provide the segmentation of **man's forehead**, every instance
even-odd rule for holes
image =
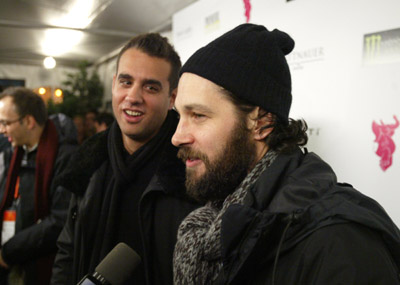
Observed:
[[[117,73],[126,73],[131,70],[132,66],[138,65],[140,64],[148,68],[160,69],[161,68],[165,69],[169,71],[171,68],[171,63],[167,59],[151,55],[139,49],[135,48],[130,48],[124,52],[121,56],[119,60]]]
[[[11,96],[6,96],[0,99],[0,107],[1,109],[5,109],[9,111],[15,112],[15,105]]]
[[[5,104],[5,102],[11,102],[13,101],[11,96],[7,95],[1,98],[0,99],[1,104]]]
[[[189,100],[200,101],[200,102],[204,100],[211,104],[208,100],[212,100],[212,98],[223,98],[222,86],[221,87],[209,80],[192,73],[184,73],[181,77],[178,86],[178,98],[181,93],[181,99],[184,101]]]
[[[179,82],[177,97],[175,103],[175,108],[180,112],[185,111],[189,111],[213,114],[224,112],[224,111],[231,110],[233,106],[232,102],[228,99],[224,93],[222,88],[208,80],[199,77],[189,76]]]
[[[161,84],[165,87],[169,87],[169,78],[171,70],[171,66],[169,62],[164,59],[148,55],[140,51],[141,50],[132,49],[132,52],[126,51],[123,56],[127,54],[127,58],[121,57],[120,63],[118,69],[116,76],[117,79],[121,79],[138,80],[148,83],[157,82]]]

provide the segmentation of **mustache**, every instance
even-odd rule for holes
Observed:
[[[178,158],[185,162],[187,159],[192,158],[196,158],[201,160],[206,163],[208,163],[209,162],[208,157],[204,154],[198,151],[196,151],[188,147],[183,146],[182,148],[181,146],[177,154],[177,156]]]

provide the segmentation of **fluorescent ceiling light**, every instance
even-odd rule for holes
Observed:
[[[45,37],[42,43],[42,49],[44,53],[49,56],[59,56],[66,53],[72,49],[76,45],[80,42],[83,37],[83,33],[81,31],[61,29],[48,29],[45,33]]]
[[[75,0],[68,8],[68,12],[56,19],[53,25],[61,27],[72,28],[71,30],[65,29],[50,29],[46,30],[44,39],[41,45],[44,54],[48,56],[60,56],[68,52],[82,40],[83,36],[83,32],[72,29],[83,29],[87,27],[97,15],[93,15],[93,12],[95,0]]]
[[[76,28],[80,29],[85,28],[93,21],[93,17],[91,17],[94,6],[94,0],[75,0],[69,8],[65,16],[57,19],[55,24],[58,26]]]

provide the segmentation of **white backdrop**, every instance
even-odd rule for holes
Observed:
[[[173,41],[176,48],[184,62],[196,50],[218,36],[240,24],[247,21],[245,4],[250,4],[249,15],[249,22],[264,25],[270,30],[277,28],[290,34],[296,42],[295,50],[287,57],[292,72],[293,90],[293,102],[290,117],[297,119],[304,118],[310,127],[308,149],[318,154],[332,166],[336,173],[339,181],[351,183],[355,188],[378,201],[386,210],[398,226],[400,223],[400,127],[396,127],[395,115],[400,121],[400,0],[293,0],[288,2],[284,0],[200,0],[173,16]],[[375,142],[376,136],[372,127],[374,122],[387,130],[378,137],[379,142]],[[388,155],[381,158],[376,152],[379,144]],[[386,163],[386,167],[381,167],[381,160]]]
[[[73,73],[78,72],[76,68],[61,67],[57,67],[51,70],[47,70],[40,66],[27,65],[9,64],[0,64],[0,79],[16,79],[25,80],[25,87],[35,89],[43,86],[60,87],[62,82],[67,79],[66,73]]]

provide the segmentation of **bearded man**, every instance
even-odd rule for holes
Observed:
[[[228,32],[199,50],[189,58],[182,69],[175,106],[180,115],[180,121],[171,142],[180,148],[178,155],[186,164],[186,186],[188,194],[207,204],[191,212],[180,225],[174,253],[174,280],[176,284],[399,284],[400,246],[400,232],[379,204],[355,190],[351,185],[339,183],[332,168],[314,153],[308,153],[304,146],[307,142],[307,126],[304,121],[289,119],[291,100],[291,76],[285,57],[294,47],[294,40],[287,34],[278,30],[268,31],[265,27],[251,24],[243,24]]]

